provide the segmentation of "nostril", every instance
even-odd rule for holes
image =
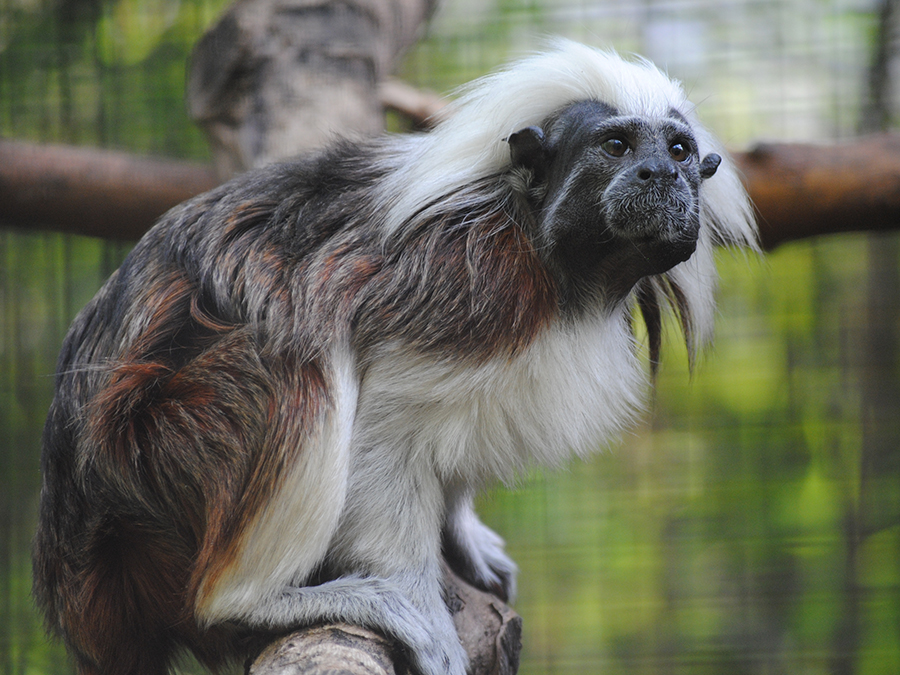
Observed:
[[[638,167],[635,174],[638,180],[645,182],[652,180],[672,180],[677,179],[678,171],[674,164],[666,162],[653,161],[651,160]]]

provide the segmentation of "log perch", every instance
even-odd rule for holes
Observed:
[[[900,228],[900,135],[880,134],[831,145],[761,144],[749,152],[735,155],[749,193],[757,209],[761,243],[767,251],[783,243],[813,236],[846,232],[895,230]]]
[[[0,139],[0,220],[4,225],[35,229],[47,229],[118,240],[138,240],[167,209],[215,186],[218,182],[211,166],[181,161],[140,157],[121,152],[59,145],[41,145]]]
[[[304,629],[278,639],[267,645],[248,667],[247,675],[407,675],[410,671],[403,654],[392,641],[368,629],[341,623]],[[469,657],[471,675],[515,675],[518,669],[521,640],[522,620],[514,611],[494,596],[474,588],[462,580],[445,566],[444,570],[447,601],[461,642]]]
[[[48,229],[120,240],[137,240],[167,209],[218,184],[214,171],[206,165],[183,161],[138,157],[121,152],[0,140],[0,221],[6,225],[34,229]],[[900,229],[900,135],[880,134],[833,145],[761,144],[749,152],[733,154],[757,211],[762,248],[769,251],[784,243],[813,236],[858,231],[886,231]]]
[[[247,669],[248,675],[323,675],[330,674],[351,675],[399,675],[404,672],[395,667],[394,647],[391,642],[379,634],[364,628],[343,624],[333,624],[308,628],[277,639],[268,645]]]

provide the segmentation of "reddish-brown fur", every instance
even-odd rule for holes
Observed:
[[[502,355],[512,356],[528,346],[557,311],[557,296],[554,281],[521,228],[505,211],[498,209],[482,213],[466,213],[462,217],[472,222],[459,223],[459,215],[415,233],[362,292],[364,299],[358,315],[357,339],[364,343],[374,341],[377,335],[388,338],[403,335],[418,350],[479,362]],[[453,293],[436,293],[435,289],[454,289]]]
[[[86,411],[87,469],[105,477],[103,493],[117,492],[116,501],[133,504],[134,514],[101,516],[82,554],[84,563],[59,572],[65,602],[60,615],[63,632],[85,658],[85,673],[98,663],[102,673],[159,673],[171,656],[169,646],[174,638],[191,645],[214,666],[229,650],[202,648],[215,633],[201,637],[191,613],[201,581],[211,586],[237,552],[243,527],[265,502],[302,446],[292,441],[327,407],[326,383],[317,363],[294,363],[289,355],[263,363],[251,330],[245,326],[231,326],[201,311],[197,288],[176,272],[145,289],[143,313],[150,318],[143,333],[112,369],[105,385],[94,394]]]

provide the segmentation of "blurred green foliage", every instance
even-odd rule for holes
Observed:
[[[720,318],[715,344],[690,374],[674,323],[646,425],[625,435],[621,444],[555,474],[524,476],[516,489],[494,488],[481,501],[484,518],[504,536],[521,569],[518,609],[525,619],[524,673],[900,674],[900,397],[896,395],[900,292],[882,303],[879,289],[894,288],[899,260],[896,238],[856,235],[791,244],[765,258],[728,251],[721,254]],[[451,0],[401,66],[406,80],[442,93],[537,45],[550,32],[647,53],[681,79],[711,125],[735,148],[758,138],[816,140],[853,135],[876,13],[867,2],[635,3],[612,1],[592,5],[571,0]],[[183,99],[185,65],[192,45],[226,0],[7,0],[0,5],[0,136],[72,143],[180,157],[206,158],[203,136],[187,120]],[[29,599],[29,543],[35,520],[40,429],[50,399],[55,358],[67,324],[124,256],[128,247],[79,237],[24,232],[5,222],[0,243],[0,675],[70,673],[62,649],[46,640]]]

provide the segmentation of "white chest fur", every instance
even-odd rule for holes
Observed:
[[[398,559],[415,559],[427,538],[422,532],[439,531],[444,503],[439,484],[462,481],[470,485],[492,478],[510,479],[532,465],[557,465],[574,454],[585,454],[614,438],[640,409],[647,383],[622,309],[613,315],[551,324],[531,345],[514,358],[498,358],[476,366],[422,356],[396,345],[384,348],[365,371],[358,393],[348,352],[334,354],[335,409],[322,428],[307,438],[302,460],[286,478],[269,505],[246,530],[241,553],[197,612],[206,620],[246,616],[265,598],[275,596],[286,583],[301,583],[329,548],[335,560],[366,562],[382,573],[398,558],[397,546],[416,549]],[[415,494],[415,502],[403,502]]]
[[[474,367],[413,355],[399,348],[386,349],[369,368],[363,378],[354,432],[354,447],[389,447],[414,454],[412,459],[431,463],[443,480],[462,478],[468,481],[496,477],[507,478],[532,465],[556,465],[573,454],[584,454],[615,437],[641,407],[647,383],[622,309],[613,314],[569,322],[558,321],[549,326],[532,345],[514,358],[499,358]]]

